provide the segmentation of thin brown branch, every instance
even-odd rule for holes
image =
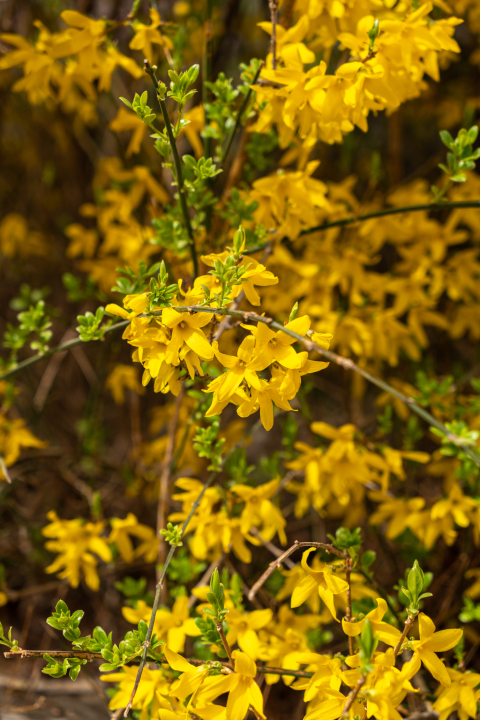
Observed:
[[[409,631],[413,625],[415,621],[415,615],[408,615],[405,623],[401,637],[398,642],[394,649],[394,657],[396,658],[400,652],[403,643]]]
[[[28,650],[20,649],[16,652],[10,651],[4,652],[4,657],[8,659],[13,658],[21,659],[38,658],[43,658],[47,654],[54,658],[75,658],[91,660],[96,659],[104,659],[100,652],[83,652],[61,651],[39,650]]]
[[[275,560],[270,563],[267,569],[252,587],[248,595],[249,600],[253,599],[258,591],[263,585],[271,574],[295,551],[303,547],[315,547],[323,549],[332,554],[336,555],[342,559],[345,560],[347,556],[332,545],[318,542],[303,542],[295,541],[295,543]]]
[[[226,653],[232,666],[234,665],[234,661],[231,649],[225,635],[222,622],[216,622],[216,628],[219,634]]]
[[[256,528],[251,528],[249,533],[260,540],[265,548],[269,550],[275,557],[279,558],[284,552],[281,550],[271,542],[264,540]],[[290,569],[295,568],[295,563],[287,557],[284,560],[284,564]]]
[[[272,63],[272,67],[275,71],[277,65],[276,56],[276,30],[277,22],[278,0],[269,0],[269,6],[272,26],[271,43]]]
[[[345,562],[346,582],[348,583],[347,596],[347,605],[345,619],[347,622],[351,622],[352,618],[352,608],[351,585],[351,576],[352,566],[353,562],[351,558],[347,558]],[[349,654],[352,655],[354,654],[354,638],[350,636],[348,637],[349,647]]]
[[[169,427],[167,443],[160,481],[160,486],[159,499],[157,511],[157,535],[159,539],[159,545],[157,561],[157,582],[159,582],[161,570],[160,568],[164,565],[167,553],[167,543],[164,538],[160,535],[160,531],[166,528],[167,519],[169,512],[169,489],[170,473],[172,464],[175,438],[181,404],[183,397],[184,388],[182,387],[175,401],[174,413]],[[165,592],[165,585],[162,591]]]
[[[366,681],[366,677],[362,676],[359,680],[355,688],[352,690],[347,699],[343,710],[342,717],[348,717],[349,711],[356,699]]]

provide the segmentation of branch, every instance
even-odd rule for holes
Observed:
[[[4,653],[4,657],[8,659],[11,658],[23,659],[38,658],[43,658],[47,654],[54,658],[68,659],[75,658],[91,660],[96,659],[103,659],[101,652],[94,652],[86,651],[82,652],[66,651],[36,650],[27,650],[19,649],[18,651],[14,652],[9,651]]]
[[[359,680],[355,688],[351,692],[348,697],[346,702],[342,713],[342,717],[348,717],[350,708],[351,708],[361,689],[366,681],[366,677],[362,676]]]
[[[400,652],[403,643],[409,631],[413,625],[415,620],[415,615],[407,615],[405,622],[403,631],[401,637],[398,642],[394,649],[394,657],[396,658]]]
[[[157,536],[159,540],[159,544],[157,562],[157,566],[162,566],[165,561],[167,544],[165,539],[160,535],[160,531],[166,526],[168,512],[169,490],[169,483],[172,465],[175,437],[180,409],[184,388],[182,383],[182,387],[176,399],[174,413],[169,426],[166,449],[160,481],[160,488],[158,505],[157,510]]]
[[[411,212],[416,212],[425,210],[430,211],[441,211],[445,209],[462,208],[476,208],[480,209],[480,200],[473,200],[469,201],[456,201],[437,203],[428,203],[409,206],[395,207],[385,209],[358,216],[353,216],[329,222],[300,231],[301,236],[327,229],[365,221],[369,219]]]
[[[198,306],[175,307],[176,312],[205,312],[220,315],[230,315],[243,319],[244,323],[252,322],[265,324],[269,327],[285,333],[304,345],[307,351],[316,351],[326,359],[338,365],[346,370],[354,370],[368,381],[406,404],[415,413],[444,434],[450,442],[458,447],[480,467],[480,457],[474,452],[457,436],[453,434],[431,414],[416,403],[412,397],[408,397],[391,386],[360,367],[353,360],[341,356],[320,346],[307,337],[302,336],[267,317],[261,316],[254,312],[236,311],[225,308],[218,308]]]
[[[345,619],[347,622],[351,622],[352,616],[352,608],[351,585],[351,574],[353,562],[351,558],[346,558],[345,564],[346,580],[348,584],[347,595],[347,605]],[[349,649],[349,654],[353,655],[355,651],[354,644],[354,638],[350,636],[348,637]]]
[[[167,570],[175,552],[177,546],[172,545],[167,557],[158,583],[156,587],[156,591],[142,656],[132,692],[128,703],[124,713],[124,717],[128,716],[130,710],[139,685],[146,662],[148,650],[153,632],[155,620],[159,605],[163,584],[165,580]],[[183,537],[187,528],[199,505],[205,493],[212,483],[216,476],[223,468],[226,462],[236,450],[238,447],[242,446],[249,435],[256,430],[260,423],[257,421],[239,442],[235,444],[225,456],[218,471],[213,471],[209,476],[199,495],[193,504],[189,514],[182,525],[179,537]]]
[[[193,270],[194,278],[198,277],[198,263],[192,227],[187,203],[182,170],[181,163],[177,148],[176,143],[165,102],[160,97],[158,93],[159,89],[159,84],[154,71],[148,60],[144,60],[144,66],[145,72],[149,75],[156,90],[156,96],[159,103],[169,140],[175,165],[177,182],[181,207],[189,239],[189,243],[193,265]]]
[[[77,338],[71,340],[38,354],[24,360],[0,374],[0,380],[2,380],[33,364],[51,356],[56,353],[68,350],[84,343],[78,336]],[[106,334],[118,329],[126,327],[131,321],[129,320],[124,320],[104,329],[104,333]]]
[[[325,222],[320,225],[305,229],[300,232],[300,236],[306,235],[336,227],[340,227],[375,218],[389,216],[399,214],[426,210],[432,212],[438,212],[446,209],[465,208],[471,208],[480,209],[480,200],[469,200],[465,201],[456,201],[436,203],[430,203],[407,206],[388,208],[362,215],[348,217],[333,221]],[[250,255],[260,251],[272,243],[265,243],[243,251],[242,255]]]
[[[248,595],[248,599],[251,601],[255,596],[258,591],[266,581],[271,574],[294,552],[298,549],[304,547],[315,547],[320,548],[345,560],[346,558],[345,554],[338,550],[333,545],[317,542],[302,542],[296,541],[289,549],[284,552],[275,560],[270,563],[267,569],[252,587]]]
[[[224,165],[232,144],[234,138],[238,130],[244,113],[248,105],[253,91],[252,86],[255,85],[259,77],[261,71],[264,65],[264,61],[262,61],[259,66],[256,72],[251,85],[245,96],[241,106],[237,114],[234,126],[228,138],[227,145],[224,152],[222,153],[221,164]]]

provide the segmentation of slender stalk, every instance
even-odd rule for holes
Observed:
[[[347,622],[351,622],[352,616],[352,607],[351,584],[352,558],[347,558],[345,562],[346,582],[348,583],[347,596],[347,605],[345,619]],[[349,647],[349,654],[353,655],[355,651],[354,644],[354,638],[350,636],[348,637]]]
[[[4,657],[8,659],[11,658],[27,659],[34,658],[42,658],[47,654],[54,658],[66,659],[75,658],[91,660],[96,659],[103,659],[101,652],[93,652],[87,651],[81,652],[67,651],[35,650],[25,650],[21,649],[15,652],[11,651],[4,653]]]
[[[176,550],[176,546],[171,546],[170,550],[167,556],[156,590],[155,596],[141,660],[131,695],[124,713],[124,717],[128,716],[130,710],[140,682],[147,658],[148,650],[153,632],[156,614],[158,610],[163,585],[168,567]],[[205,493],[212,483],[218,473],[223,467],[225,463],[231,456],[235,450],[243,444],[248,436],[258,427],[259,423],[257,422],[250,428],[250,432],[245,435],[242,440],[234,445],[223,459],[219,471],[213,471],[209,476],[197,499],[193,504],[189,514],[182,525],[180,534],[182,538]]]
[[[253,90],[251,86],[246,94],[237,114],[234,126],[228,138],[226,147],[222,154],[221,161],[221,165],[224,165],[236,134],[239,128],[244,113],[250,101]],[[255,85],[259,77],[261,71],[264,65],[264,61],[262,61],[259,66],[252,81],[252,86]]]
[[[193,264],[194,278],[198,277],[198,263],[193,232],[187,202],[181,163],[175,139],[165,103],[160,97],[158,93],[159,89],[159,84],[154,71],[148,60],[144,60],[144,66],[145,72],[149,75],[155,88],[158,102],[161,110],[170,144],[176,172],[176,176],[180,202],[189,240],[191,255]]]
[[[349,695],[346,702],[343,710],[342,717],[348,717],[349,711],[356,699],[361,689],[366,681],[366,677],[362,676],[359,680],[356,686]]]
[[[232,655],[232,651],[225,635],[222,622],[215,622],[216,628],[219,634],[222,641],[223,646],[231,664],[234,665],[234,659]]]
[[[212,26],[212,0],[204,0],[204,40],[203,57],[202,80],[202,96],[205,120],[205,126],[207,126],[207,105],[210,101],[211,97],[211,92],[207,84],[212,80],[213,31]],[[205,209],[205,229],[208,237],[211,231],[212,211],[212,206],[208,205]],[[212,138],[208,136],[203,138],[204,154],[206,158],[212,158]],[[207,181],[207,187],[211,187],[211,181]]]
[[[276,50],[276,28],[277,22],[278,0],[269,0],[269,4],[270,12],[272,27],[271,44],[272,62],[272,67],[275,71],[277,65]]]
[[[267,569],[252,587],[248,594],[248,599],[251,601],[255,596],[258,591],[263,585],[271,574],[294,552],[300,548],[305,547],[315,547],[323,549],[332,554],[334,554],[343,559],[346,559],[345,554],[338,550],[333,545],[317,542],[302,542],[296,541],[293,545],[273,561],[269,565]]]
[[[162,565],[165,561],[167,546],[166,540],[160,535],[160,531],[165,528],[168,514],[169,494],[169,483],[171,471],[175,437],[180,409],[181,404],[183,397],[184,389],[183,385],[176,399],[173,417],[170,423],[164,460],[160,481],[160,488],[158,505],[157,510],[157,535],[159,539],[158,557],[157,558],[158,565]],[[161,598],[165,602],[165,596]]]
[[[409,631],[413,625],[415,621],[415,615],[408,615],[406,619],[403,631],[401,637],[398,642],[394,649],[394,657],[396,658],[400,652],[403,643]]]
[[[457,201],[434,203],[429,203],[407,206],[387,208],[362,215],[346,217],[338,220],[325,222],[320,225],[305,229],[300,232],[300,236],[306,235],[336,227],[340,227],[380,217],[384,217],[393,215],[426,210],[432,212],[438,212],[447,209],[463,208],[465,209],[469,208],[480,209],[480,200],[468,200],[466,201]],[[272,243],[265,243],[243,251],[242,255],[250,255],[259,252],[269,246]]]
[[[387,208],[358,216],[353,216],[321,224],[301,231],[300,235],[304,235],[319,231],[364,221],[369,219],[411,212],[416,212],[425,210],[438,212],[445,209],[462,208],[476,208],[480,209],[480,200],[471,200],[467,201],[458,201],[435,203],[429,203],[398,207]]]
[[[8,659],[16,658],[17,659],[32,659],[43,658],[46,653],[54,658],[68,659],[72,658],[89,659],[96,659],[103,660],[101,653],[91,652],[51,651],[53,650],[22,650],[15,652],[8,651],[4,653],[4,657]],[[283,676],[290,676],[300,678],[312,678],[314,673],[305,671],[264,666],[266,667],[257,667],[258,674],[277,674]],[[196,658],[186,658],[190,664],[198,666],[206,664],[206,661]],[[230,667],[231,663],[224,662],[220,661],[220,664],[226,667]]]
[[[78,337],[38,354],[24,360],[0,374],[0,380],[6,379],[19,371],[24,369],[42,360],[51,356],[56,353],[68,350],[84,343],[85,342]],[[108,327],[104,330],[105,334],[125,327],[131,322],[128,320],[124,320]]]

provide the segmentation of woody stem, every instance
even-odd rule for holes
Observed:
[[[346,581],[348,583],[347,596],[347,605],[345,619],[347,622],[351,622],[352,616],[352,609],[351,586],[351,574],[352,566],[353,562],[351,558],[348,558],[345,563]],[[354,655],[354,638],[350,636],[348,638],[349,647],[349,651],[350,655]]]
[[[222,621],[215,621],[216,628],[219,634],[226,653],[233,667],[234,661],[231,649],[224,632],[223,625]]]
[[[394,657],[397,657],[401,649],[403,643],[409,631],[413,625],[415,620],[415,615],[408,615],[404,625],[404,628],[401,637],[399,641],[394,649]]]
[[[351,692],[348,697],[346,702],[342,713],[342,717],[348,717],[350,708],[351,708],[359,693],[366,681],[366,677],[362,676],[359,680],[355,688]]]
[[[193,266],[194,278],[198,277],[198,263],[193,233],[186,197],[182,168],[180,159],[166,105],[158,93],[159,88],[159,84],[154,71],[148,60],[144,60],[145,71],[150,77],[157,93],[157,98],[160,106],[174,161],[176,177],[181,207],[189,239],[189,243]]]

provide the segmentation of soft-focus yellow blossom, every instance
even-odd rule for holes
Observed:
[[[48,573],[57,573],[58,577],[67,579],[70,585],[74,588],[78,587],[82,574],[86,583],[92,590],[98,590],[100,581],[97,571],[97,555],[105,562],[110,562],[112,558],[111,551],[105,538],[101,537],[105,526],[105,522],[85,523],[81,519],[67,520],[60,520],[54,511],[50,511],[46,517],[52,522],[42,529],[42,534],[48,538],[56,538],[45,543],[46,549],[59,554],[52,564],[44,570]]]
[[[459,629],[449,629],[435,632],[435,626],[432,620],[422,612],[418,617],[418,622],[420,639],[411,642],[411,648],[414,654],[411,662],[412,668],[410,672],[410,676],[416,674],[422,662],[430,673],[443,685],[447,687],[451,685],[451,678],[444,664],[438,657],[436,653],[448,650],[456,646],[463,634],[463,630]]]

